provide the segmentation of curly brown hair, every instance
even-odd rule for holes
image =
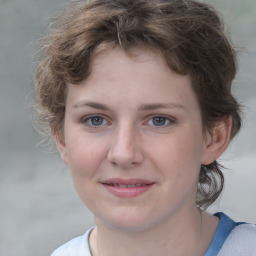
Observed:
[[[232,117],[231,139],[237,134],[241,126],[240,106],[231,93],[231,85],[236,73],[236,53],[232,45],[225,35],[222,20],[214,8],[204,3],[190,0],[86,0],[71,2],[71,6],[60,15],[53,24],[49,34],[44,40],[41,59],[35,72],[35,86],[37,107],[40,124],[47,128],[47,136],[51,133],[50,128],[62,134],[65,111],[65,103],[68,84],[77,84],[89,77],[91,60],[97,53],[112,46],[119,45],[124,51],[128,52],[135,47],[151,48],[160,52],[171,70],[179,74],[191,76],[192,85],[200,107],[204,131],[211,131],[218,121],[228,117]],[[216,161],[208,165],[202,165],[199,179],[197,205],[205,208],[211,204],[217,199],[223,188],[224,180],[220,164]]]

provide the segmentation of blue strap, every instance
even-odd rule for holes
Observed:
[[[212,242],[210,246],[204,256],[217,256],[224,243],[229,235],[236,225],[236,223],[222,212],[219,212],[213,215],[217,216],[220,220]]]

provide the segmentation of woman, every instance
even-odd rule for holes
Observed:
[[[40,117],[50,129],[63,160],[70,168],[76,190],[84,203],[94,214],[96,227],[89,230],[82,236],[72,240],[55,251],[51,256],[66,255],[91,255],[95,256],[122,255],[159,255],[164,256],[177,255],[252,255],[256,249],[256,229],[253,224],[237,224],[223,213],[209,214],[204,210],[216,200],[223,188],[224,178],[217,159],[225,151],[230,141],[238,132],[241,125],[240,106],[231,93],[231,85],[236,73],[236,62],[235,51],[223,31],[223,25],[215,10],[208,5],[194,1],[140,0],[92,0],[88,1],[78,1],[60,16],[45,43],[43,56],[35,72],[35,80]]]

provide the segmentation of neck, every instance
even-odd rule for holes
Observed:
[[[179,214],[152,228],[147,228],[146,230],[134,231],[134,232],[115,229],[109,227],[96,218],[97,228],[92,233],[90,239],[91,249],[94,256],[115,256],[119,255],[126,256],[135,255],[146,256],[153,256],[157,255],[166,256],[172,255],[179,256],[187,255],[194,256],[204,255],[213,237],[217,226],[217,222],[216,218],[205,213],[201,213],[199,210],[195,208],[194,213],[187,216],[179,213]]]

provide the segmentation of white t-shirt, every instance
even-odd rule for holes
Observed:
[[[256,225],[245,223],[236,223],[222,212],[214,214],[220,219],[215,235],[212,242],[204,256],[256,256]],[[92,256],[90,251],[89,242],[89,237],[90,233],[94,228],[90,228],[84,235],[78,237],[71,240],[54,251],[51,256]]]

